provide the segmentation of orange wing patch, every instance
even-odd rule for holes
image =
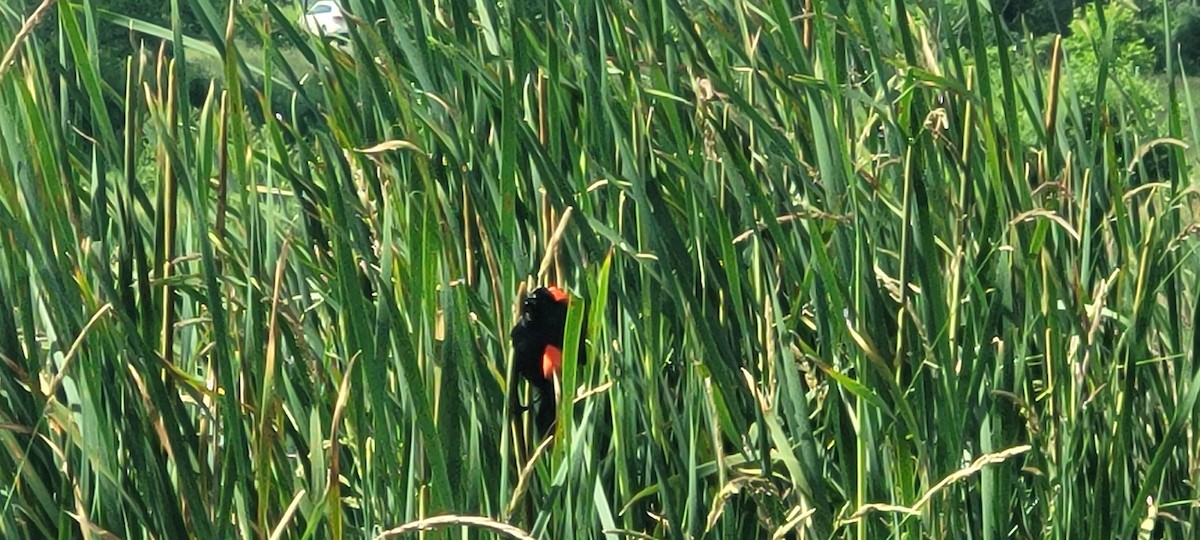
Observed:
[[[542,370],[546,379],[551,379],[553,375],[557,375],[561,372],[562,360],[562,352],[559,348],[552,345],[547,345],[544,351],[542,362]]]

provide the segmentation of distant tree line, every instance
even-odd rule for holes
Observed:
[[[1189,75],[1200,75],[1200,0],[1168,0],[1164,3],[1159,0],[1104,0],[1097,2],[1090,0],[1009,0],[994,4],[1010,30],[1020,33],[1027,31],[1036,38],[1059,34],[1068,36],[1072,33],[1071,20],[1081,16],[1081,8],[1115,2],[1134,9],[1136,19],[1134,29],[1154,54],[1156,69],[1165,70],[1168,50],[1174,51],[1176,65],[1181,64]],[[1164,29],[1164,14],[1168,16],[1170,35],[1169,41]]]

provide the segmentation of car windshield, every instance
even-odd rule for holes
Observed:
[[[320,5],[311,9],[310,12],[312,14],[317,14],[328,13],[332,11],[332,7],[328,5]]]

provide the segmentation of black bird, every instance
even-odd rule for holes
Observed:
[[[569,297],[566,292],[555,286],[537,288],[522,301],[520,316],[510,335],[513,348],[516,372],[537,389],[538,393],[535,409],[535,421],[540,434],[545,436],[555,421],[556,401],[554,379],[561,374],[563,343]],[[578,360],[581,364],[584,360],[583,340],[581,335]]]

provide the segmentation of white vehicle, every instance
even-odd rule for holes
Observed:
[[[348,27],[341,8],[334,0],[318,0],[310,5],[309,9],[305,12],[300,21],[300,26],[307,31],[315,35],[321,35],[332,36],[348,34]]]

